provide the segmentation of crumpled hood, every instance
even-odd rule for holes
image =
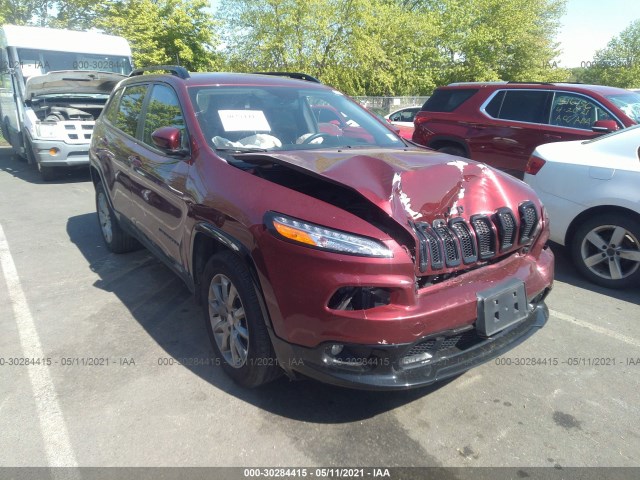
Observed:
[[[329,180],[352,188],[404,225],[407,220],[431,222],[436,219],[461,215],[467,218],[478,213],[491,214],[498,208],[507,206],[516,212],[519,203],[525,200],[531,200],[538,204],[537,197],[531,188],[522,182],[487,166],[470,160],[421,149],[395,150],[378,149],[372,150],[315,150],[287,153],[251,154],[252,159],[279,163]],[[241,155],[243,159],[250,156]]]
[[[26,81],[25,93],[27,99],[31,99],[36,96],[55,94],[110,94],[117,83],[127,77],[120,74],[107,72],[66,70],[68,71],[62,71],[50,72],[46,74],[29,77]]]

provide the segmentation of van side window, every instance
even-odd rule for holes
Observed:
[[[136,85],[134,86],[126,87],[120,101],[115,122],[115,126],[132,137],[136,137],[137,129],[140,116],[147,89],[147,85]]]

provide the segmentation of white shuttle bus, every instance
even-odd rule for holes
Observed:
[[[44,180],[51,180],[54,167],[88,165],[88,151],[95,119],[99,116],[113,87],[132,71],[131,51],[127,41],[120,37],[97,33],[22,26],[5,25],[0,28],[0,125],[3,136],[12,146],[16,154],[37,166]]]

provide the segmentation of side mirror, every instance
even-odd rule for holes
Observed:
[[[182,135],[181,130],[175,127],[162,127],[152,132],[151,137],[154,145],[169,154],[184,156],[187,154],[186,150],[182,148]]]
[[[599,120],[594,123],[592,127],[592,131],[599,133],[607,133],[615,131],[619,129],[617,122],[613,120]]]

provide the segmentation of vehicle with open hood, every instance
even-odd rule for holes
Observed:
[[[131,71],[131,52],[128,44],[124,38],[91,32],[79,32],[46,28],[5,25],[0,30],[0,123],[3,135],[21,157],[37,165],[44,180],[52,179],[53,167],[88,165],[88,149],[95,120],[101,112],[110,93],[117,83],[125,78]]]
[[[430,150],[407,142],[347,96],[305,74],[190,73],[181,67],[162,66],[138,70],[116,88],[95,128],[90,154],[99,224],[106,245],[112,252],[126,252],[144,245],[176,272],[203,305],[204,320],[215,354],[226,373],[245,387],[264,384],[284,372],[293,378],[301,375],[348,387],[372,389],[400,389],[420,386],[451,377],[509,350],[545,324],[549,314],[544,302],[553,281],[553,255],[545,245],[548,235],[547,215],[532,188],[484,164]]]

